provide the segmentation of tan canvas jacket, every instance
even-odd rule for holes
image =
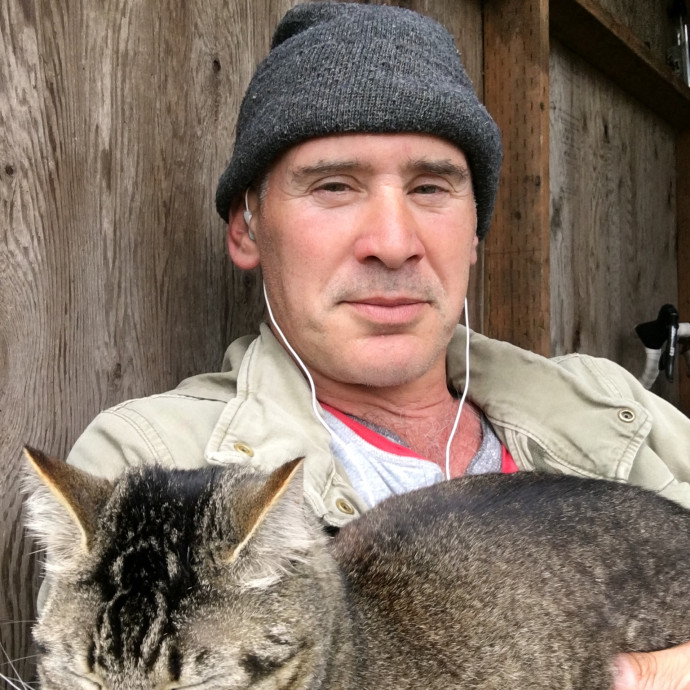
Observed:
[[[259,337],[243,337],[228,347],[221,372],[187,378],[173,391],[123,403],[98,415],[75,444],[68,460],[87,471],[112,478],[128,466],[151,461],[180,468],[192,468],[208,463],[242,463],[267,471],[295,457],[305,457],[305,496],[315,513],[329,525],[340,526],[366,509],[329,450],[329,435],[312,412],[309,388],[302,374],[265,325]],[[548,360],[518,348],[471,333],[469,396],[483,411],[521,469],[550,471],[636,483],[690,507],[690,420],[671,405],[646,391],[629,373],[607,360],[575,355]],[[447,370],[456,389],[464,386],[464,327],[458,327],[448,351]]]

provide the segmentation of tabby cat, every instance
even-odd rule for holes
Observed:
[[[114,483],[93,477],[35,451],[29,451],[34,469],[29,506],[31,527],[46,547],[50,592],[35,629],[41,688],[53,690],[263,690],[276,689],[399,690],[403,689],[600,690],[612,687],[614,655],[623,650],[656,650],[690,639],[690,512],[639,489],[609,482],[524,473],[511,476],[488,475],[454,480],[388,500],[330,537],[324,533],[303,503],[301,461],[290,462],[267,477],[240,467],[170,470],[152,466],[131,470]]]

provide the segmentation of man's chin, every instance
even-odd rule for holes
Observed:
[[[445,354],[447,343],[438,334],[433,339],[428,330],[426,334],[411,333],[383,336],[342,335],[342,339],[333,338],[330,349],[325,344],[321,352],[337,353],[337,358],[327,357],[327,364],[322,361],[319,371],[327,377],[346,384],[377,388],[392,388],[406,385],[423,378],[431,371],[439,368],[445,372]]]
[[[433,368],[435,361],[434,357],[419,358],[383,356],[373,357],[364,362],[360,362],[359,366],[349,367],[350,373],[347,378],[353,383],[368,387],[379,388],[393,388],[406,385],[418,380]]]
[[[359,385],[369,388],[377,388],[381,389],[396,388],[412,383],[418,379],[419,375],[411,373],[409,369],[400,368],[392,371],[384,371],[378,370],[367,375],[360,377]]]

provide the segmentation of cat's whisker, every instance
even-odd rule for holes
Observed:
[[[22,680],[21,681],[20,675],[4,645],[0,641],[0,650],[7,660],[5,663],[9,665],[14,674],[16,682],[21,683],[21,686],[16,685],[9,677],[1,673],[0,676],[14,688],[17,690],[21,690],[31,687]]]
[[[16,690],[26,690],[32,687],[17,677],[16,681],[1,673],[0,674],[0,679],[4,680],[10,687]]]
[[[18,690],[26,690],[27,688],[31,689],[31,685],[27,683],[17,676],[13,678],[0,673],[0,679],[4,680],[9,686]]]
[[[37,619],[5,619],[0,621],[0,625],[23,624],[35,624],[37,621]]]
[[[40,656],[37,654],[32,654],[34,655],[30,655],[22,657],[17,658],[12,661],[8,660],[9,661],[0,662],[0,666],[5,666],[9,664],[10,665],[14,662],[22,661],[30,659],[38,658]]]

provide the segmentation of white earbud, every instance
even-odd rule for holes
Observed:
[[[249,225],[253,215],[248,206],[248,194],[249,188],[245,192],[245,209],[243,215],[245,222],[248,227],[248,235],[251,241],[255,241],[255,235],[249,227]]]

